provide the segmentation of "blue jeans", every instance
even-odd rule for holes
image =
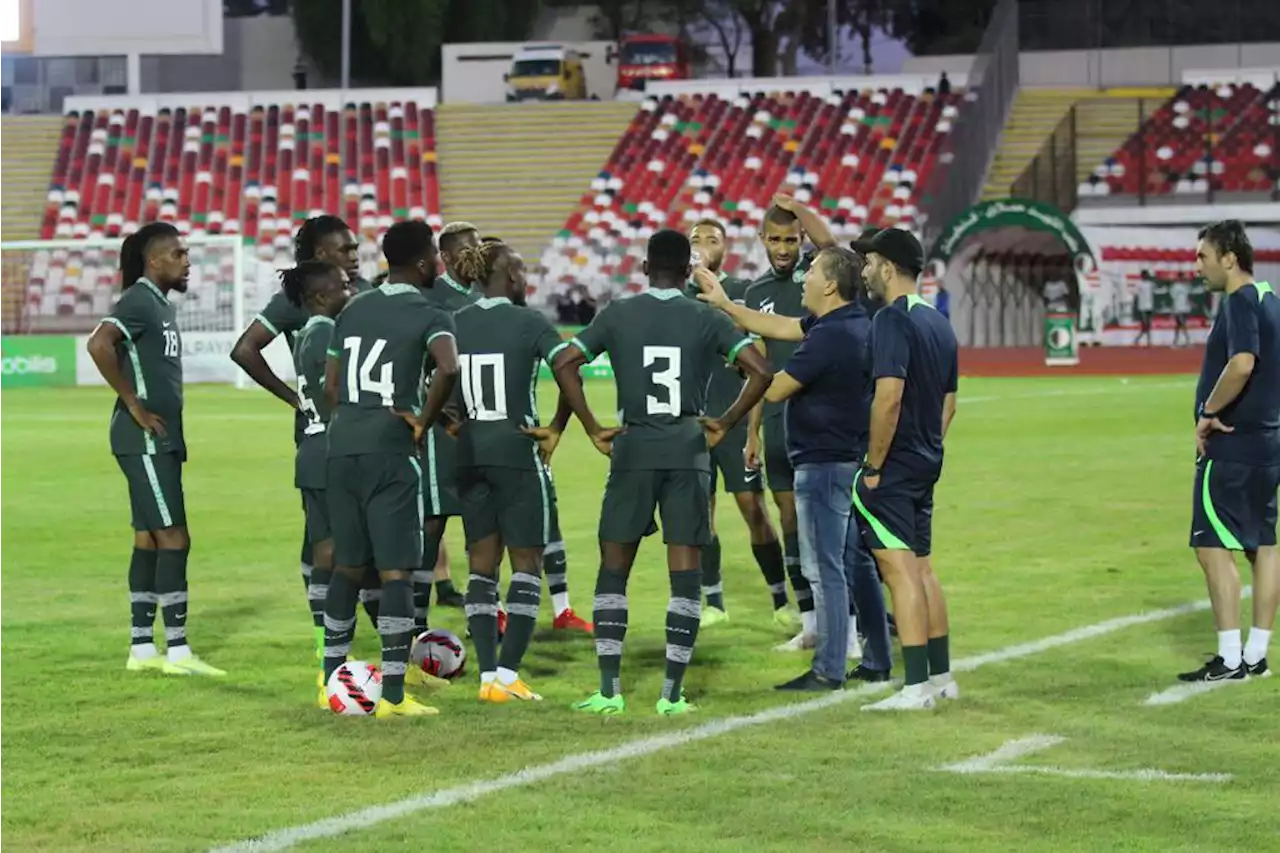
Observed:
[[[818,674],[838,682],[844,681],[849,628],[849,593],[852,580],[846,570],[846,552],[850,526],[853,481],[859,466],[854,462],[801,464],[795,467],[795,494],[802,573],[812,586],[817,620],[817,637],[812,669]]]
[[[851,515],[844,553],[845,567],[849,582],[849,593],[852,598],[858,618],[858,626],[866,641],[863,646],[862,665],[869,669],[887,671],[891,670],[891,646],[883,590],[874,558],[861,535],[856,513]]]

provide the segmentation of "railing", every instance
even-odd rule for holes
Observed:
[[[1073,106],[1046,140],[1039,152],[1012,186],[1010,194],[1015,197],[1031,199],[1052,204],[1060,210],[1069,212],[1075,209],[1077,198],[1077,113]]]
[[[927,217],[923,229],[926,244],[932,242],[949,222],[978,200],[985,176],[1018,86],[1018,16],[1016,0],[1002,0],[994,11],[968,75],[966,97],[958,121],[952,131],[947,162],[934,169],[923,190],[920,207]]]

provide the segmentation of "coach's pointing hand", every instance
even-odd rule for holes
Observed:
[[[704,267],[700,266],[694,270],[693,279],[701,291],[698,295],[698,299],[719,308],[729,303],[728,297],[715,274]]]

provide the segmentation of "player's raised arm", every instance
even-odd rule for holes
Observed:
[[[773,204],[792,213],[799,219],[802,231],[806,234],[811,242],[819,249],[834,247],[838,242],[824,218],[818,213],[786,193],[776,193],[773,198]]]
[[[755,311],[731,300],[714,274],[705,268],[699,267],[694,272],[693,279],[700,289],[699,299],[726,313],[737,325],[746,331],[764,338],[787,341],[799,341],[804,338],[799,319],[776,314]]]
[[[244,331],[233,347],[230,356],[232,361],[243,370],[260,386],[296,410],[299,404],[297,393],[275,374],[266,361],[262,351],[280,334],[268,316],[280,310],[276,302],[288,302],[284,292],[278,292],[272,298],[263,312],[256,317]]]

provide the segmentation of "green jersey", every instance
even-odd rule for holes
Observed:
[[[459,465],[531,469],[540,467],[537,443],[521,431],[522,426],[539,426],[536,392],[540,362],[548,361],[562,343],[561,336],[540,312],[524,306],[517,306],[505,298],[482,298],[455,315],[460,367],[459,386],[467,414],[458,439]]]
[[[296,337],[308,323],[310,316],[305,308],[292,303],[282,289],[277,289],[265,306],[254,318],[258,322],[274,336],[284,335],[286,343],[291,351],[295,351]],[[307,413],[299,409],[295,418],[295,444],[300,443],[305,435],[305,430],[308,423]],[[351,282],[356,293],[369,290],[372,286],[368,281],[358,278]]]
[[[327,360],[336,321],[328,317],[315,315],[303,326],[295,341],[293,354],[300,405],[299,412],[305,417],[304,436],[298,444],[295,473],[295,487],[309,489],[323,489],[325,485],[325,473],[327,454],[327,439],[325,434],[331,415],[324,391],[324,385]]]
[[[709,377],[723,362],[733,363],[742,349],[752,343],[724,314],[700,302],[686,298],[680,289],[650,289],[633,297],[617,299],[604,310],[573,341],[592,361],[598,353],[608,352],[615,376],[620,422],[627,429],[615,439],[611,465],[614,470],[710,470],[709,451],[697,418],[705,413]]]
[[[182,459],[186,458],[183,424],[183,389],[182,344],[174,307],[156,285],[142,277],[123,292],[111,314],[102,321],[115,326],[124,334],[116,353],[121,372],[146,409],[164,419],[166,436],[154,436],[138,426],[121,401],[117,399],[111,418],[109,434],[112,452],[116,455],[153,455],[161,453],[177,453]]]
[[[805,256],[791,272],[781,273],[772,269],[749,286],[745,292],[744,303],[747,308],[763,313],[770,313],[802,319],[810,314],[803,304],[803,279],[812,261],[811,257]],[[769,339],[765,341],[767,356],[775,370],[782,370],[800,342],[781,341]],[[785,407],[785,402],[764,402],[764,414],[766,418],[782,417]]]
[[[476,302],[480,298],[466,287],[460,284],[446,272],[435,279],[433,286],[423,291],[423,294],[433,306],[454,313]]]
[[[430,342],[440,336],[453,334],[453,323],[448,314],[430,305],[418,288],[407,284],[386,284],[352,298],[338,318],[327,355],[339,361],[338,405],[328,427],[330,457],[383,453],[411,455],[415,452],[411,427],[392,410],[421,413]]]
[[[737,368],[726,363],[712,372],[708,388],[707,411],[714,416],[722,415],[737,400],[744,382],[742,375]],[[750,282],[719,272],[718,278],[726,294],[731,301],[742,304]],[[701,290],[696,283],[690,282],[688,286],[689,297],[696,299]]]

